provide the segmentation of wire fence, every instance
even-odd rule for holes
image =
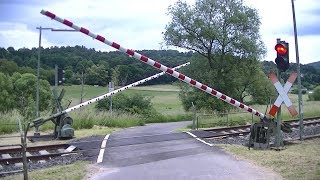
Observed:
[[[254,122],[258,122],[260,119],[246,112],[231,112],[227,113],[223,113],[205,114],[197,114],[196,117],[196,127],[197,129],[202,128],[221,127],[227,127],[240,125],[244,125],[249,123],[253,124]]]

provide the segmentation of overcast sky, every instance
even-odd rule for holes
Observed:
[[[108,40],[116,42],[125,47],[136,50],[151,49],[165,49],[168,47],[162,47],[163,38],[162,33],[170,20],[170,17],[166,15],[168,6],[173,4],[178,0],[88,0],[84,1],[78,0],[0,0],[0,47],[8,47],[12,46],[16,49],[24,47],[30,48],[34,47],[38,47],[39,33],[36,27],[40,26],[61,29],[66,29],[67,27],[40,14],[41,9],[50,11],[61,17],[69,20],[80,26],[87,28],[94,33],[99,34],[107,38]],[[293,32],[293,26],[291,6],[291,0],[245,0],[246,5],[257,9],[261,18],[262,23],[260,33],[267,48],[267,55],[263,60],[273,61],[275,57],[274,45],[277,37],[290,42],[290,62],[295,62],[295,50]],[[300,63],[305,64],[312,62],[320,61],[320,54],[317,52],[320,47],[320,0],[295,0],[300,58]],[[42,36],[42,44],[44,47],[57,46],[68,46],[83,45],[88,48],[95,48],[96,50],[109,51],[114,49],[80,33],[70,32],[59,32],[43,31]],[[193,4],[195,0],[187,0],[188,3]]]

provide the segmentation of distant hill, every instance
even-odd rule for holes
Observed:
[[[320,62],[314,62],[316,63],[305,64],[301,64],[301,78],[302,86],[308,89],[313,89],[314,86],[320,85],[320,70],[319,72],[320,66]],[[272,71],[274,71],[274,73],[277,69],[276,64],[272,61],[262,61],[262,67],[265,73],[267,74]],[[287,79],[292,72],[296,72],[297,71],[297,67],[296,63],[290,63],[289,69],[286,72],[282,73],[283,78],[286,79]]]
[[[320,69],[320,61],[316,62],[315,62],[307,64],[307,65],[312,66],[316,69]]]

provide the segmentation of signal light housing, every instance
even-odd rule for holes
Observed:
[[[58,71],[58,85],[62,85],[65,80],[64,74],[65,72],[63,69],[59,68]]]
[[[281,72],[285,72],[289,67],[289,43],[288,43],[284,41],[280,41],[276,44],[275,49],[277,53],[277,56],[275,60],[276,65],[277,63],[277,67]]]

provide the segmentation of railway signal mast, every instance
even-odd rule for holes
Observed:
[[[279,71],[281,72],[285,72],[289,67],[289,43],[288,43],[284,41],[280,41],[280,39],[277,39],[277,45],[276,43],[275,48],[277,55],[275,62]]]
[[[277,65],[278,71],[278,76],[281,80],[281,72],[285,72],[289,67],[289,45],[287,42],[279,40],[281,39],[279,37],[277,40],[277,45],[276,43],[275,48],[277,55],[275,61]],[[277,147],[283,146],[283,140],[281,134],[281,105],[280,105],[277,112],[277,124],[276,128],[275,145]]]
[[[281,84],[281,73],[287,71],[289,68],[289,43],[282,41],[278,37],[277,41],[277,45],[276,43],[275,48],[277,55],[275,62],[277,65],[278,71],[277,75],[280,80],[280,81],[278,80],[276,76],[273,72],[269,74],[269,77],[272,81],[279,94],[279,95],[276,101],[270,110],[269,115],[274,116],[276,112],[277,114],[276,131],[275,142],[275,146],[276,148],[280,148],[280,146],[283,146],[283,140],[281,134],[281,106],[282,102],[284,102],[292,116],[296,116],[298,114],[291,102],[287,94],[289,91],[297,76],[297,73],[292,73],[289,78],[287,82],[285,84],[283,88]]]

